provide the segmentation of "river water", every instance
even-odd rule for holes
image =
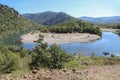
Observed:
[[[82,52],[86,54],[87,55],[91,55],[93,52],[96,53],[97,56],[102,56],[103,54],[101,53],[105,52],[108,52],[112,54],[114,54],[120,56],[120,36],[118,36],[118,35],[111,32],[102,32],[102,38],[96,41],[90,42],[86,42],[82,43],[80,42],[74,43],[60,44],[58,45],[61,46],[62,49],[71,54],[79,52]],[[23,46],[24,47],[28,49],[32,49],[36,44],[31,43],[27,44],[29,43],[24,43]]]

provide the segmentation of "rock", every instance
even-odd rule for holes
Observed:
[[[37,74],[39,72],[36,70],[32,70],[33,75],[34,74]]]
[[[77,71],[74,69],[72,69],[72,72],[75,73]]]
[[[64,72],[67,72],[67,70],[65,69],[61,70]]]
[[[23,78],[26,78],[27,76],[25,74]]]
[[[42,77],[38,76],[37,79],[40,80],[41,78]]]

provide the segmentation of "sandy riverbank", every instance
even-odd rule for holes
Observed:
[[[50,44],[56,43],[57,44],[71,43],[74,42],[88,42],[100,39],[100,36],[92,34],[86,33],[74,33],[70,34],[70,33],[63,34],[49,33],[38,33],[38,32],[33,34],[29,33],[21,36],[21,38],[23,43],[35,43],[33,42],[39,38],[39,36],[38,38],[39,34],[44,35],[44,42],[46,42]]]
[[[115,32],[119,30],[120,29],[101,29],[102,31],[109,32]]]

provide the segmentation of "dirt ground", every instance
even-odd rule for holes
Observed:
[[[59,70],[50,70],[46,69],[34,70],[29,73],[28,73],[24,75],[19,76],[13,79],[6,76],[3,77],[2,75],[0,78],[0,80],[120,80],[120,64],[116,64],[118,65],[114,65],[98,66],[92,66],[86,69],[79,69],[65,70],[67,69]]]

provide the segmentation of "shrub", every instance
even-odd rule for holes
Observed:
[[[109,52],[104,52],[102,53],[106,56],[110,54]]]
[[[7,53],[0,53],[0,73],[9,73],[18,69],[20,69],[21,61],[20,57],[19,56],[19,55],[14,54],[16,53],[9,52]]]
[[[49,55],[48,51],[48,47],[47,43],[42,44],[44,43],[42,43],[38,45],[34,48],[32,55],[32,63],[30,65],[32,69],[42,67],[47,67],[48,63],[49,63],[48,56]]]
[[[55,44],[54,44],[50,46],[50,51],[51,57],[50,58],[51,62],[50,60],[51,65],[50,63],[50,68],[58,69],[63,68],[64,63],[66,62],[68,58],[68,54],[64,51],[58,46]]]
[[[22,49],[19,53],[20,57],[23,58],[28,56],[30,52],[28,49]]]
[[[38,44],[33,50],[32,58],[32,62],[30,64],[31,69],[33,69],[41,67],[46,67],[50,68],[59,69],[63,67],[64,62],[68,61],[67,60],[67,56],[68,57],[67,53],[60,48],[60,47],[55,44],[54,44],[49,47],[48,48],[48,44],[47,43],[43,43],[43,37],[45,36],[39,35],[40,38],[36,41]]]

